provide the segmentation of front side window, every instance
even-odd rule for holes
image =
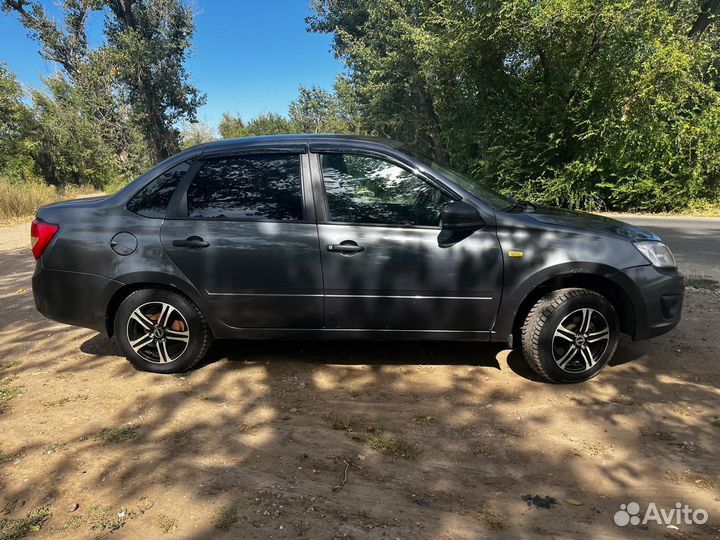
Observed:
[[[469,176],[447,166],[437,163],[426,157],[419,154],[408,148],[401,149],[412,156],[417,160],[422,162],[436,172],[446,177],[485,202],[499,210],[505,210],[517,201],[500,193],[492,189],[484,182]]]
[[[191,160],[180,163],[159,176],[148,184],[129,201],[126,208],[130,211],[145,217],[158,218],[164,218],[166,213],[167,207],[172,196],[180,181],[191,166],[194,160]]]
[[[302,195],[299,154],[267,154],[263,155],[225,157],[206,160],[200,168],[187,191],[188,215],[192,218],[219,219],[268,220],[278,221],[302,220]]]
[[[385,160],[373,157],[354,154],[331,153],[322,155],[322,170],[331,221],[335,222],[411,226],[439,226],[442,208],[452,200],[448,195],[405,169]]]

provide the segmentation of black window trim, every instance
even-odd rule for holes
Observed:
[[[189,170],[178,185],[170,201],[165,219],[172,220],[231,222],[256,223],[307,224],[315,224],[314,211],[312,204],[312,198],[307,192],[307,183],[308,173],[306,149],[300,149],[295,146],[284,148],[275,146],[270,148],[254,147],[245,149],[229,150],[222,152],[212,152],[198,156],[197,160]],[[297,155],[300,159],[301,209],[303,218],[299,220],[282,220],[251,217],[240,218],[224,217],[190,217],[188,213],[187,192],[197,173],[205,161],[242,156],[259,156],[271,154]]]
[[[317,187],[322,198],[322,206],[317,209],[318,217],[317,224],[328,225],[354,226],[402,229],[416,229],[441,230],[441,226],[400,224],[370,223],[332,221],[326,192],[321,158],[323,154],[346,154],[381,159],[399,167],[429,184],[439,190],[453,201],[463,200],[463,197],[456,193],[448,187],[416,168],[391,155],[369,149],[357,149],[346,147],[325,147],[321,148],[313,148],[310,154],[312,163],[315,169],[313,177],[317,178]]]

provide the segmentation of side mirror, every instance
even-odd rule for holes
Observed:
[[[471,232],[483,228],[485,223],[477,209],[473,206],[463,201],[456,201],[446,205],[442,210],[441,219],[441,226],[442,230],[453,231],[462,231]]]

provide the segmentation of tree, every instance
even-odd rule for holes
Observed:
[[[2,7],[5,12],[17,12],[21,23],[29,30],[31,35],[41,44],[41,54],[45,59],[58,63],[71,78],[75,77],[81,64],[86,61],[87,50],[86,22],[88,14],[92,8],[93,1],[85,0],[63,0],[61,6],[65,14],[64,29],[59,26],[56,21],[48,17],[42,4],[38,2],[27,0],[2,0]]]
[[[716,22],[720,6],[716,0],[659,2],[640,0],[489,0],[484,2],[460,0],[313,0],[313,14],[308,20],[309,30],[333,34],[333,51],[348,66],[348,84],[355,99],[361,123],[366,130],[404,140],[421,152],[441,160],[446,156],[456,166],[509,193],[544,203],[590,209],[604,208],[654,210],[680,208],[699,200],[716,200],[720,195],[720,156],[711,151],[720,141],[717,128],[720,117],[720,36]]]
[[[45,79],[47,92],[36,90],[31,93],[33,122],[30,136],[33,141],[32,156],[46,182],[58,186],[70,184],[91,186],[100,189],[109,184],[128,180],[142,172],[147,166],[144,141],[141,133],[130,126],[119,127],[117,133],[110,134],[99,128],[96,119],[89,111],[88,102],[83,92],[60,75]],[[107,143],[113,137],[115,144],[124,146],[119,153],[116,146]]]
[[[353,129],[351,116],[343,110],[337,94],[315,86],[308,88],[301,85],[299,89],[299,96],[289,105],[289,119],[295,132],[300,133],[351,133]]]
[[[239,115],[234,115],[234,116],[227,112],[223,113],[223,117],[218,126],[218,130],[222,138],[225,139],[241,137],[245,136],[245,123]]]
[[[696,40],[700,38],[708,27],[715,21],[720,13],[720,0],[704,0],[701,8],[690,30],[689,35],[690,38]]]
[[[360,122],[351,87],[343,77],[338,77],[333,92],[314,86],[309,88],[300,85],[298,97],[290,103],[287,118],[275,113],[263,113],[246,122],[238,115],[232,115],[226,112],[219,124],[218,129],[224,139],[238,137],[292,133],[362,133]]]
[[[134,123],[139,126],[152,150],[154,161],[161,160],[175,153],[179,147],[179,132],[175,126],[180,121],[195,122],[197,109],[205,102],[205,98],[189,81],[184,65],[191,43],[190,39],[194,30],[192,10],[180,0],[63,0],[64,24],[60,25],[49,17],[40,3],[35,0],[2,0],[4,12],[17,12],[21,22],[41,45],[41,55],[61,65],[71,83],[80,88],[98,89],[97,81],[92,77],[102,74],[101,79],[109,85],[104,97],[125,101]],[[105,13],[105,42],[95,51],[89,50],[86,29],[88,13],[99,10]]]
[[[23,89],[12,72],[4,64],[0,63],[0,172],[4,176],[25,176],[32,170],[32,162],[30,152],[31,143],[28,138],[31,114],[29,109],[23,101],[24,95]]]
[[[152,145],[159,161],[177,152],[179,145],[179,132],[175,126],[179,121],[196,122],[197,109],[205,103],[205,96],[187,81],[189,77],[184,65],[190,47],[194,27],[192,10],[180,0],[105,0],[111,16],[106,19],[107,50],[117,70],[117,79],[127,90],[127,98],[138,121]]]
[[[443,161],[447,160],[445,137],[438,113],[437,95],[432,84],[431,75],[423,61],[422,36],[425,20],[433,15],[434,0],[401,1],[397,0],[312,0],[314,14],[306,20],[311,31],[330,33],[334,35],[333,46],[337,57],[342,58],[350,70],[350,76],[367,127],[378,133],[411,142],[420,150]]]
[[[211,126],[202,122],[195,122],[186,125],[181,131],[181,144],[183,149],[210,142],[216,139],[216,137]]]
[[[265,113],[261,113],[256,117],[245,123],[239,116],[233,116],[225,112],[218,128],[223,138],[229,138],[255,136],[283,134],[294,133],[292,123],[286,118],[276,113],[269,112]]]

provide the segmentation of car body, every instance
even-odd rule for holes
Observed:
[[[416,156],[396,142],[366,137],[291,135],[225,140],[197,146],[167,159],[111,196],[54,203],[38,210],[36,225],[58,229],[40,238],[41,248],[32,283],[37,309],[50,319],[117,335],[117,311],[130,294],[142,290],[161,290],[180,295],[200,312],[209,338],[258,339],[408,339],[519,342],[529,312],[552,291],[585,289],[603,297],[617,316],[617,329],[638,340],[670,331],[680,320],[684,282],[673,261],[662,266],[650,262],[656,251],[667,258],[660,238],[650,232],[606,217],[516,203],[478,185],[477,190],[460,174]],[[638,248],[651,249],[650,258]]]

